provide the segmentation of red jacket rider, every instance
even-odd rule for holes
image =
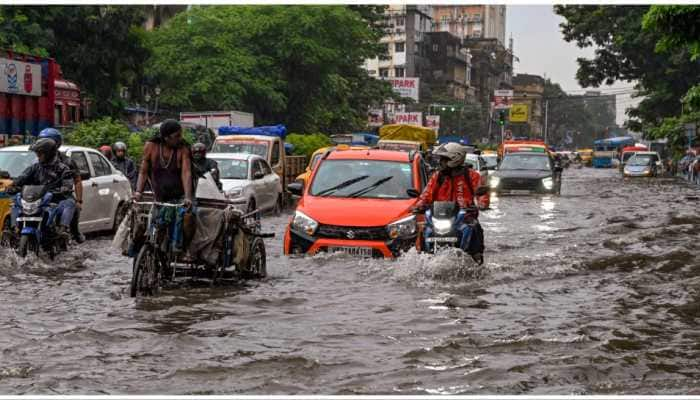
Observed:
[[[416,208],[421,209],[426,209],[435,201],[452,201],[457,203],[460,208],[466,208],[475,207],[475,191],[480,185],[480,174],[465,164],[466,149],[462,146],[456,143],[448,143],[437,148],[433,153],[440,157],[440,170],[432,175],[427,185],[419,198]]]

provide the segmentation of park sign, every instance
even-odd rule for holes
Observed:
[[[383,78],[389,81],[391,85],[394,92],[402,97],[407,97],[412,99],[416,102],[419,102],[419,88],[420,78]]]
[[[494,102],[494,109],[498,110],[511,108],[511,104],[513,96],[513,90],[495,90],[494,93],[493,104]]]
[[[422,121],[422,112],[399,112],[395,113],[394,112],[393,121],[394,124],[403,124],[408,125],[423,126]]]
[[[41,77],[42,77],[41,68],[39,64],[23,62],[4,58],[0,58],[0,93],[6,93],[31,96],[42,96]]]
[[[512,104],[510,112],[510,122],[528,122],[529,117],[528,108],[528,104],[523,104],[519,103],[517,104]]]

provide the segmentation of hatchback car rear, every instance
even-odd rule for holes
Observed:
[[[380,150],[347,150],[327,153],[320,161],[312,173],[310,183],[305,189],[294,215],[291,219],[285,234],[284,254],[315,254],[321,252],[336,252],[365,257],[396,257],[400,252],[415,246],[417,234],[416,217],[410,212],[427,179],[423,161],[417,153]]]

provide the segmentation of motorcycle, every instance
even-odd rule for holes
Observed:
[[[38,255],[40,249],[46,250],[51,260],[57,255],[59,251],[67,249],[68,239],[57,233],[56,222],[60,217],[57,204],[51,202],[54,193],[48,192],[44,185],[28,185],[23,187],[22,192],[17,194],[15,198],[15,206],[19,207],[21,211],[17,219],[17,225],[19,229],[19,237],[17,242],[17,251],[21,257],[25,257],[30,251]]]
[[[452,202],[442,202],[438,201],[433,203],[432,207],[425,211],[425,222],[422,237],[422,250],[431,253],[436,253],[441,249],[447,247],[456,247],[466,251],[473,232],[474,226],[473,222],[477,219],[472,217],[478,212],[476,208],[468,209],[460,209],[456,203]]]

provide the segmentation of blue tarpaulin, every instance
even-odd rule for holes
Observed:
[[[219,128],[218,131],[219,135],[259,135],[279,137],[283,139],[287,136],[287,129],[285,125],[275,125],[273,126],[266,126],[250,127],[224,126]]]
[[[468,137],[463,136],[451,135],[442,135],[438,136],[438,142],[439,144],[450,143],[457,143],[465,145],[469,145],[470,141]]]

